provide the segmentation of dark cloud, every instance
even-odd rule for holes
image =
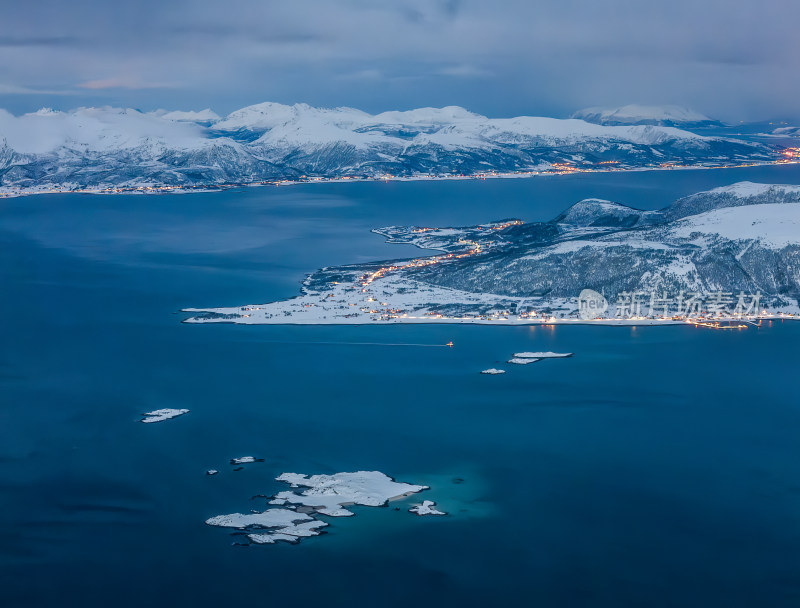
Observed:
[[[462,0],[446,0],[443,3],[443,9],[445,13],[451,17],[457,16],[461,9],[463,5]]]
[[[0,36],[0,47],[25,47],[42,46],[55,48],[65,46],[71,46],[78,43],[78,38],[67,36],[33,37]]]
[[[616,0],[591,3],[584,0],[382,0],[225,0],[139,0],[135,3],[116,3],[105,0],[35,0],[0,5],[0,106],[16,111],[31,110],[37,105],[117,104],[149,109],[160,107],[200,108],[210,106],[220,113],[263,100],[363,107],[369,111],[455,103],[494,116],[543,113],[564,116],[583,106],[635,103],[680,104],[729,120],[777,117],[800,118],[795,101],[800,95],[796,67],[800,62],[800,38],[794,34],[800,18],[800,4],[791,0],[703,0],[673,0],[668,3]]]

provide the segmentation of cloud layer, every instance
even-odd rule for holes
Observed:
[[[531,114],[567,115],[580,107],[632,103],[685,105],[728,120],[752,120],[773,117],[798,118],[800,40],[793,31],[800,20],[800,4],[787,0],[754,3],[737,0],[677,0],[667,3],[615,0],[591,3],[585,0],[489,1],[463,0],[303,0],[298,2],[239,0],[141,0],[136,3],[110,3],[104,0],[40,0],[27,3],[5,3],[0,10],[0,105],[19,112],[46,105],[64,108],[108,103],[150,109],[160,107],[188,109],[210,107],[221,113],[258,101],[305,102],[324,106],[351,105],[372,111],[433,105],[461,105],[492,116]]]

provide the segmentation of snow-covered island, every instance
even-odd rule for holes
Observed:
[[[155,423],[164,421],[183,415],[189,412],[189,409],[182,409],[165,408],[156,410],[142,414],[145,416],[140,422],[148,424],[151,423]]]
[[[800,187],[744,182],[684,197],[661,211],[643,211],[612,202],[593,199],[580,201],[549,222],[526,223],[515,218],[465,228],[405,227],[393,226],[374,230],[392,243],[413,244],[434,254],[418,258],[324,268],[306,277],[299,297],[283,301],[226,308],[188,308],[187,323],[294,324],[448,323],[523,324],[588,323],[615,325],[658,325],[691,323],[706,327],[722,322],[735,322],[744,327],[761,319],[796,319],[800,313]],[[603,300],[602,307],[585,314],[579,299],[584,292]],[[514,357],[514,363],[555,356],[560,353],[528,353],[537,357]]]
[[[319,529],[329,524],[315,519],[309,515],[288,509],[269,509],[263,512],[243,514],[239,513],[210,517],[205,523],[212,526],[226,527],[249,531],[248,538],[258,544],[271,544],[279,540],[294,543],[299,542],[301,537],[320,535]]]
[[[231,465],[237,465],[253,463],[260,462],[264,462],[264,458],[257,458],[253,456],[245,456],[241,457],[233,458],[229,461]]]
[[[357,471],[357,472],[310,476],[293,473],[284,473],[275,479],[290,484],[291,490],[280,492],[269,499],[268,505],[277,505],[264,511],[244,514],[237,513],[212,517],[205,521],[208,525],[233,528],[244,531],[252,542],[260,544],[270,544],[280,540],[295,543],[303,537],[319,535],[327,523],[318,519],[317,514],[332,517],[344,517],[356,515],[348,507],[353,505],[374,506],[385,506],[388,501],[401,498],[426,490],[427,486],[401,483],[378,471]]]
[[[488,368],[490,369],[483,370],[479,373],[489,375],[496,375],[505,374],[506,372],[505,370],[494,368]]]
[[[447,513],[439,510],[435,508],[437,503],[433,501],[425,500],[421,505],[417,505],[409,509],[409,512],[415,513],[416,515],[421,516],[437,515],[440,516],[447,515]]]

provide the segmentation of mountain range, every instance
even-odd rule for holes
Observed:
[[[586,170],[694,166],[721,166],[773,161],[779,156],[773,144],[718,135],[701,135],[676,127],[648,124],[620,125],[596,124],[582,120],[522,116],[494,120],[455,106],[369,114],[352,108],[316,108],[304,104],[288,105],[264,103],[240,109],[221,118],[210,109],[200,111],[146,112],[116,108],[82,108],[67,112],[44,109],[17,117],[0,109],[0,194],[21,194],[55,190],[89,190],[179,187],[208,187],[287,180],[441,176]]]

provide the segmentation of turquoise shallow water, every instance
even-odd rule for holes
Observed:
[[[214,606],[250,603],[420,605],[671,606],[796,606],[800,598],[800,397],[796,380],[800,324],[783,323],[740,332],[712,332],[692,328],[514,327],[463,326],[299,327],[189,326],[181,323],[180,307],[252,303],[295,295],[303,274],[319,266],[411,255],[419,250],[385,244],[368,229],[385,224],[467,224],[502,218],[548,219],[582,196],[597,196],[654,209],[683,194],[742,179],[800,184],[800,170],[788,167],[739,171],[699,171],[476,182],[330,185],[160,197],[49,196],[0,201],[0,606]],[[446,518],[419,518],[395,509],[360,508],[355,518],[333,520],[327,534],[295,546],[233,547],[227,531],[202,525],[208,516],[260,507],[251,495],[278,491],[277,473],[324,473],[375,468],[406,482],[430,484],[428,496],[452,514]],[[476,373],[521,350],[575,351],[572,359],[537,363],[492,378]],[[189,407],[191,414],[156,426],[137,423],[140,412],[161,407]],[[444,343],[453,340],[454,349],[325,344],[319,342]],[[226,460],[250,453],[267,460],[234,473]]]

